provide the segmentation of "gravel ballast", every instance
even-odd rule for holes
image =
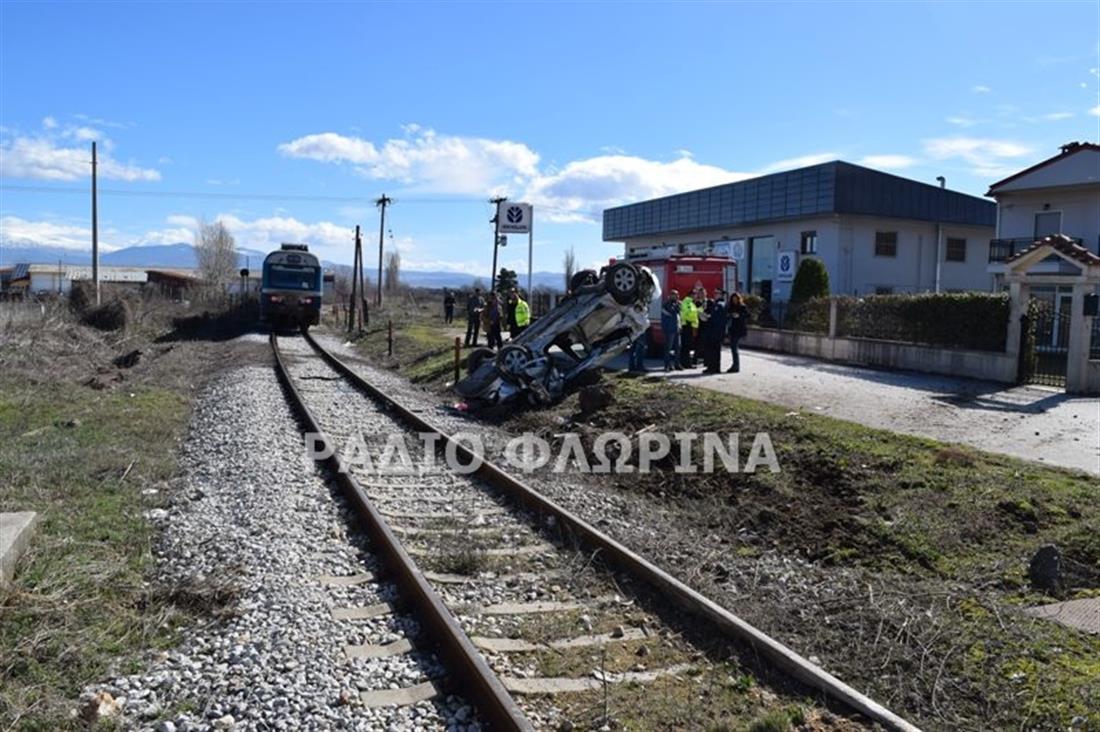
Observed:
[[[344,647],[356,644],[382,644],[417,635],[417,622],[400,612],[369,620],[335,620],[332,608],[372,605],[397,599],[393,585],[375,580],[344,586],[329,584],[319,578],[378,571],[364,537],[355,532],[343,503],[313,466],[271,367],[250,365],[225,373],[199,397],[181,457],[181,478],[166,507],[147,512],[162,532],[155,550],[160,582],[196,595],[231,597],[220,618],[186,631],[178,648],[159,654],[140,675],[119,676],[84,692],[80,710],[94,717],[97,707],[129,729],[188,730],[227,729],[340,729],[373,730],[481,729],[472,708],[460,698],[448,696],[412,705],[368,708],[359,702],[359,692],[402,688],[445,676],[435,656],[418,652],[371,660],[345,658]]]

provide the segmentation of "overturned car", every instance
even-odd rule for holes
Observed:
[[[649,327],[649,305],[660,298],[660,284],[649,268],[626,262],[617,262],[601,269],[598,274],[592,270],[584,270],[573,276],[569,294],[556,307],[497,352],[487,348],[474,349],[468,356],[468,377],[455,384],[455,390],[473,407],[503,404],[519,399],[534,405],[549,404],[560,398],[568,385],[584,373],[600,366],[624,351]]]

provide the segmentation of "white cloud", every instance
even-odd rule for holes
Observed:
[[[102,118],[96,117],[81,113],[76,113],[73,117],[84,122],[102,127],[118,129],[128,129],[136,126],[132,123],[116,122]]]
[[[992,91],[990,87],[983,85],[975,85],[970,89],[975,93],[981,93],[979,94],[989,93]]]
[[[488,192],[501,190],[520,180],[525,180],[536,175],[539,156],[525,145],[507,140],[442,135],[414,124],[402,126],[407,137],[387,140],[379,146],[363,138],[346,136],[331,132],[307,135],[278,146],[279,153],[291,157],[311,159],[323,162],[352,164],[361,175],[374,179],[398,181],[421,190],[482,195]]]
[[[1071,112],[1055,112],[1042,115],[1042,119],[1048,121],[1058,121],[1073,118],[1075,115]]]
[[[858,161],[858,164],[874,168],[890,170],[898,170],[910,167],[916,164],[917,160],[909,156],[897,154],[879,154],[865,156]]]
[[[350,261],[354,242],[354,228],[325,221],[309,223],[287,216],[273,216],[246,220],[232,214],[218,214],[214,220],[223,223],[234,236],[238,247],[267,251],[278,247],[283,242],[307,243],[311,250],[324,257]]]
[[[778,161],[770,164],[762,169],[760,173],[767,173],[784,171],[828,162],[836,160],[841,156],[834,152],[824,152],[796,157]]]
[[[1033,152],[1031,147],[1012,141],[980,138],[960,137],[926,139],[922,142],[926,155],[939,160],[960,159],[971,165],[973,174],[984,177],[1008,175],[1019,168],[1019,164],[1013,162],[1015,159],[1029,155]]]
[[[632,156],[608,155],[570,162],[564,168],[551,174],[540,175],[530,181],[523,195],[541,209],[540,213],[553,221],[598,221],[603,208],[749,178],[752,174],[735,172],[697,162],[689,157],[682,157],[670,162],[654,161]]]
[[[961,115],[957,115],[946,118],[945,121],[950,124],[966,128],[980,124],[979,120],[969,117]]]
[[[90,177],[90,150],[85,144],[75,145],[71,141],[82,143],[94,140],[100,140],[98,155],[98,173],[101,178],[128,181],[158,181],[161,177],[159,171],[116,160],[112,154],[114,143],[97,130],[82,126],[68,126],[62,129],[54,118],[46,117],[42,123],[44,131],[36,135],[17,134],[0,139],[0,177],[63,181],[86,179]]]
[[[166,217],[166,222],[174,226],[186,228],[193,231],[198,229],[198,219],[194,216],[179,214],[174,214]]]
[[[91,230],[87,226],[47,221],[32,221],[11,215],[0,218],[0,243],[6,246],[39,245],[78,250],[91,250]],[[110,251],[118,247],[101,240],[100,245],[104,251]]]
[[[1088,114],[1094,116],[1100,117],[1100,105],[1098,105],[1093,107],[1088,110]]]

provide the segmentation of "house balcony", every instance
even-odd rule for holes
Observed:
[[[990,240],[988,261],[991,263],[1002,262],[1035,243],[1037,237],[1025,237],[1023,238],[1010,238],[992,239]],[[1083,240],[1080,238],[1073,238],[1073,242],[1079,245],[1083,245]]]

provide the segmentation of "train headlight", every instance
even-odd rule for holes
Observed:
[[[283,299],[281,295],[269,295],[269,302],[276,303],[281,303]]]
[[[308,305],[312,303],[312,298],[308,297],[306,297],[301,300],[302,304]]]

